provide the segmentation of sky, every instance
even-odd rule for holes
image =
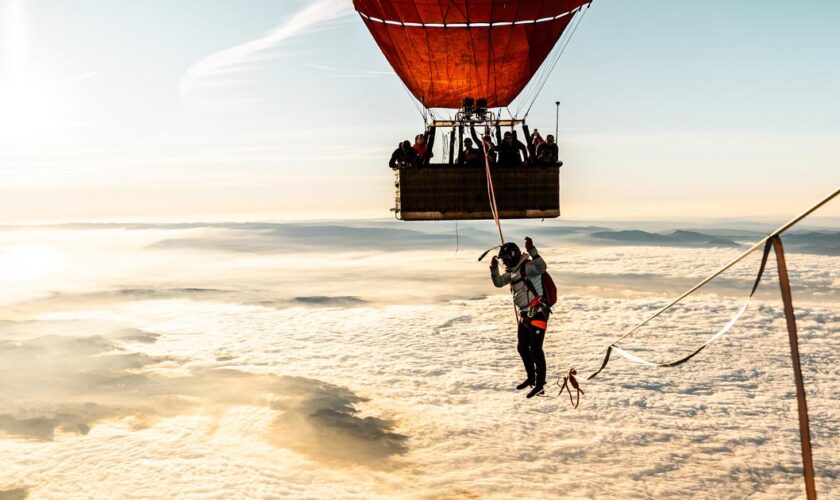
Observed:
[[[421,118],[348,0],[186,0],[180,1],[0,0],[0,220],[7,222],[62,220],[265,218],[271,219],[389,217],[393,199],[392,175],[385,162],[396,143],[421,131]],[[753,218],[792,216],[840,185],[840,40],[836,27],[840,4],[826,0],[791,3],[778,1],[699,2],[595,0],[529,117],[532,128],[553,129],[555,104],[559,99],[563,211],[570,219]],[[840,215],[837,203],[820,214]]]

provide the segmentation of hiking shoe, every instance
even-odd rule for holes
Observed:
[[[544,394],[544,385],[539,385],[535,387],[527,394],[526,398],[531,398]]]
[[[517,390],[522,390],[529,387],[533,387],[535,383],[531,380],[525,380],[525,381],[518,385],[516,387]]]

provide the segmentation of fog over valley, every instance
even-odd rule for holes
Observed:
[[[493,288],[487,265],[476,258],[499,240],[491,223],[402,223],[378,220],[283,223],[130,223],[3,226],[0,236],[0,464],[0,498],[99,496],[232,496],[470,498],[523,496],[571,497],[799,497],[802,493],[797,417],[788,343],[773,256],[755,299],[732,331],[689,363],[673,369],[652,369],[616,357],[598,379],[585,380],[598,366],[610,341],[761,238],[761,228],[603,223],[506,223],[509,241],[532,236],[558,286],[559,296],[545,339],[550,383],[575,366],[585,390],[579,409],[572,410],[567,396],[526,400],[514,387],[522,375],[508,290]],[[840,232],[815,226],[785,235],[810,413],[818,491],[827,499],[840,493],[839,362],[836,346],[840,327]],[[646,360],[668,361],[692,351],[727,322],[746,299],[761,257],[756,254],[621,344]]]

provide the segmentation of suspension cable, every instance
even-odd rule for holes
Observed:
[[[533,96],[529,98],[530,102],[524,115],[526,119],[532,108],[554,71],[560,59],[566,50],[589,9],[589,3],[580,15],[576,15],[577,19],[568,37],[566,37],[565,42],[561,44],[560,49],[552,58],[547,70],[537,81],[535,87],[535,91],[528,93]],[[527,102],[527,100],[522,103]]]

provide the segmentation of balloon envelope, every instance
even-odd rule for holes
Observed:
[[[486,99],[489,107],[503,107],[509,105],[522,91],[538,70],[568,26],[577,10],[591,0],[354,0],[355,7],[392,67],[416,98],[427,108],[461,108],[464,98]]]

